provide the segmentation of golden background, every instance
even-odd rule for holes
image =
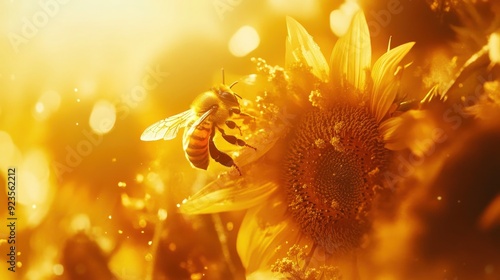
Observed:
[[[15,274],[7,270],[8,244],[0,240],[1,259],[0,279],[242,279],[245,275],[233,245],[242,213],[194,216],[184,216],[175,212],[179,203],[225,168],[212,164],[208,172],[193,170],[185,159],[180,138],[167,142],[141,142],[139,138],[145,128],[158,120],[186,110],[197,95],[222,82],[221,68],[225,69],[225,82],[241,81],[233,89],[244,97],[250,87],[244,84],[244,78],[256,71],[250,57],[262,57],[270,64],[284,65],[286,28],[285,16],[292,16],[303,24],[328,57],[337,38],[330,25],[341,28],[349,23],[348,19],[330,18],[331,13],[342,5],[343,1],[287,1],[283,0],[95,1],[69,0],[23,1],[11,0],[0,3],[0,148],[1,188],[5,189],[7,167],[17,167],[17,262]],[[472,172],[471,182],[461,188],[463,199],[471,193],[469,187],[489,186],[476,200],[457,210],[454,203],[439,209],[436,203],[457,192],[451,186],[419,192],[408,203],[420,207],[420,212],[407,218],[409,224],[418,220],[425,225],[418,233],[407,232],[411,227],[399,222],[385,228],[393,234],[423,235],[421,251],[408,253],[396,243],[386,252],[380,252],[380,259],[390,262],[389,255],[409,256],[394,267],[395,275],[411,275],[411,267],[432,271],[429,275],[441,275],[443,279],[470,279],[477,271],[478,279],[498,279],[500,272],[499,256],[483,248],[500,244],[498,238],[491,239],[498,231],[498,223],[485,231],[487,238],[466,226],[477,224],[474,218],[464,218],[459,215],[479,215],[498,193],[499,149],[497,120],[483,130],[479,128],[452,138],[415,174],[427,184],[420,174],[428,174],[425,168],[434,169],[438,157],[449,157],[451,151],[467,150],[471,155],[451,155],[457,162],[467,162],[476,155],[484,168],[463,168]],[[404,77],[405,89],[409,98],[422,98],[433,85],[447,83],[473,52],[486,43],[489,23],[494,21],[494,5],[486,1],[475,2],[476,17],[468,15],[456,1],[392,1],[365,1],[361,3],[371,30],[374,58],[385,52],[390,35],[394,46],[411,41],[417,42],[408,57],[413,63]],[[472,254],[484,271],[452,269],[462,265],[455,249],[434,245],[453,236],[458,244],[471,240]],[[7,223],[7,192],[0,193],[0,221]],[[436,179],[440,186],[450,186],[456,171],[451,170]],[[474,137],[491,128],[493,132],[479,148]],[[452,219],[435,220],[430,218],[435,211],[448,214]],[[378,273],[373,269],[374,279],[397,279],[389,273]],[[458,36],[452,26],[463,26],[470,36]],[[0,239],[7,238],[6,226],[0,226]],[[481,155],[490,155],[494,163],[483,162]],[[453,230],[446,236],[446,221]],[[391,14],[392,4],[401,12]],[[454,223],[462,218],[471,222]],[[444,234],[426,235],[433,231]]]

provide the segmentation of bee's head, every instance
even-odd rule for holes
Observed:
[[[238,99],[241,98],[241,97],[232,91],[229,86],[223,85],[222,86],[216,89],[216,92],[221,101],[229,107],[239,107],[239,103]]]

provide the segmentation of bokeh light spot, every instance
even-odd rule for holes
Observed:
[[[11,137],[10,134],[4,131],[0,131],[0,154],[2,155],[0,158],[0,165],[4,171],[7,166],[11,166],[17,162],[14,159],[15,154],[19,155],[19,151],[17,147],[13,142]]]
[[[255,29],[251,26],[245,25],[238,30],[231,38],[229,42],[229,50],[231,54],[237,57],[243,57],[245,56],[257,48],[260,43],[260,39],[259,35]]]
[[[50,115],[58,110],[61,102],[61,98],[58,92],[50,90],[43,93],[35,104],[34,109],[34,116],[36,120],[41,121],[47,119]]]
[[[172,252],[176,250],[176,246],[177,247],[175,243],[171,242],[172,243],[169,243],[168,247],[171,252],[172,250]]]
[[[35,106],[35,111],[38,113],[42,113],[44,111],[45,107],[43,103],[39,102],[37,102]]]
[[[101,101],[96,102],[90,115],[89,124],[91,128],[95,133],[100,134],[105,134],[109,132],[113,127],[115,123],[116,119],[116,111],[115,106],[111,103],[102,99]]]
[[[52,201],[54,186],[48,182],[50,172],[48,160],[46,155],[41,149],[37,149],[28,152],[24,155],[24,159],[18,169],[23,171],[19,173],[19,182],[23,182],[23,188],[18,188],[16,201],[23,205],[27,206],[27,219],[26,224],[33,226],[39,224],[45,216]]]
[[[160,208],[158,211],[158,219],[161,221],[165,220],[167,217],[167,210]]]
[[[330,27],[332,31],[335,35],[340,37],[346,33],[352,19],[354,15],[360,8],[356,0],[346,0],[338,9],[334,10],[330,13]]]
[[[154,172],[149,172],[147,176],[147,179],[151,186],[155,191],[157,193],[163,193],[165,189],[165,187],[162,179],[159,174],[158,174]]]
[[[141,228],[145,228],[147,226],[147,222],[146,219],[142,218],[139,220],[139,225]]]
[[[489,45],[489,57],[490,59],[492,64],[496,64],[500,63],[500,32],[495,32],[490,35],[488,43]]]
[[[84,214],[79,214],[74,216],[71,222],[71,228],[73,231],[75,233],[83,231],[87,231],[90,229],[91,225],[88,215]]]
[[[55,264],[52,269],[52,270],[54,274],[55,275],[60,276],[64,273],[64,269],[63,265],[59,264]]]
[[[144,199],[140,199],[134,198],[129,197],[126,193],[123,193],[121,196],[121,202],[124,207],[139,210],[143,209],[145,207],[145,203]]]
[[[137,174],[136,177],[136,182],[138,183],[142,183],[144,179],[144,175],[140,174]]]

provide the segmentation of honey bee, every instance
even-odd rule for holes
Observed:
[[[241,112],[239,101],[237,100],[242,98],[230,89],[238,82],[235,82],[228,86],[224,82],[224,72],[223,75],[223,82],[220,86],[214,87],[210,90],[203,93],[196,97],[192,104],[190,109],[157,122],[145,129],[140,138],[143,141],[170,140],[176,137],[180,128],[186,127],[183,137],[183,147],[186,156],[192,167],[198,168],[206,170],[209,164],[209,156],[221,164],[228,167],[234,166],[241,176],[241,172],[239,168],[231,157],[217,148],[213,140],[216,130],[228,142],[235,145],[248,147],[257,150],[244,141],[232,135],[227,135],[222,127],[224,125],[231,129],[238,129],[241,136],[241,128],[233,121],[230,119],[234,113],[243,117],[252,117],[249,115]]]

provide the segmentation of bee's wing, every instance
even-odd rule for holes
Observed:
[[[191,135],[198,126],[217,109],[215,108],[211,108],[206,112],[192,124],[189,128],[189,129],[185,135],[189,136],[190,135]]]
[[[180,128],[186,126],[189,121],[197,114],[191,109],[175,115],[159,121],[146,128],[142,134],[140,138],[143,141],[154,141],[162,139],[169,140],[175,138]]]

